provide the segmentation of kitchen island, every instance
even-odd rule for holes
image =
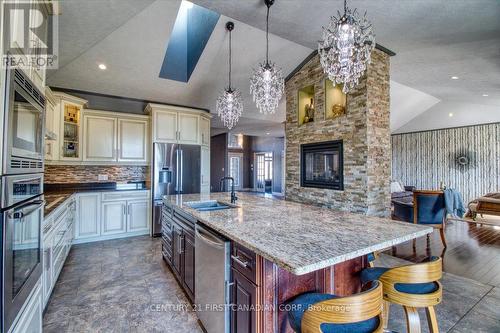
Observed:
[[[237,207],[217,210],[200,211],[191,207],[194,202],[217,201],[223,203],[229,203],[229,196],[226,192],[205,194],[173,195],[164,197],[165,207],[213,230],[231,240],[232,303],[254,306],[256,311],[238,311],[232,314],[232,324],[238,332],[282,332],[291,331],[286,319],[286,313],[280,306],[288,299],[303,292],[315,291],[345,295],[360,291],[359,271],[367,266],[366,254],[420,237],[432,232],[432,228],[428,227],[302,204],[273,198],[268,196],[245,193],[238,193]]]

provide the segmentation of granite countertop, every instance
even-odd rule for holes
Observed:
[[[45,204],[44,215],[46,217],[61,205],[75,193],[88,192],[101,192],[124,191],[136,191],[147,190],[151,189],[142,183],[130,183],[118,184],[114,182],[102,182],[100,183],[73,183],[51,184],[44,184],[44,198],[46,202]]]
[[[379,250],[431,233],[433,228],[424,226],[329,209],[277,199],[260,195],[239,192],[237,204],[240,208],[200,212],[189,207],[185,203],[194,201],[217,200],[228,203],[230,198],[228,193],[193,194],[164,196],[164,202],[178,208],[191,215],[202,223],[232,240],[237,242],[292,273],[298,275],[305,274]]]

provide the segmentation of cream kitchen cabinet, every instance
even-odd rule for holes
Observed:
[[[164,110],[153,112],[153,142],[171,142],[175,143],[178,139],[178,131],[177,127],[178,119],[178,113],[174,111],[169,111]]]
[[[25,333],[42,332],[43,318],[43,304],[42,283],[42,279],[39,279],[34,288],[30,296],[26,305],[23,309],[18,319],[14,324],[9,333]]]
[[[100,236],[101,232],[101,215],[100,213],[101,193],[79,193],[77,196],[77,202],[76,206],[77,212],[75,230],[75,240],[78,240]]]
[[[132,232],[149,231],[149,208],[150,204],[149,200],[134,200],[127,202],[127,232]]]
[[[183,144],[199,144],[199,115],[194,114],[182,113],[178,113],[178,143]]]
[[[117,118],[105,116],[90,114],[85,113],[83,117],[83,161],[104,161],[108,162],[117,160]]]
[[[130,119],[126,118],[120,119],[119,117],[118,122],[118,162],[139,162],[148,163],[148,139],[149,121],[142,119]]]
[[[206,117],[202,116],[200,118],[200,144],[203,146],[209,146],[210,144],[210,119]]]
[[[102,210],[102,236],[125,233],[140,233],[149,232],[149,217],[150,203],[148,199],[142,199],[139,197],[149,197],[147,192],[138,193],[130,192],[110,192],[103,195]]]
[[[54,141],[59,147],[52,152],[53,160],[78,162],[82,160],[82,109],[88,104],[86,100],[62,92],[54,91],[53,95],[57,104],[54,109],[54,114],[52,124],[48,123],[46,118],[46,128],[52,128],[53,132],[57,134],[57,137]]]
[[[45,160],[51,161],[58,159],[58,146],[57,142],[58,132],[59,132],[57,128],[59,123],[58,114],[56,111],[57,103],[56,99],[52,91],[48,86],[45,89],[46,104],[45,111]]]
[[[201,178],[200,176],[201,184],[201,191],[202,193],[206,193],[210,192],[210,149],[206,147],[202,147],[201,150]]]
[[[202,110],[159,104],[148,104],[144,112],[152,115],[152,129],[153,142],[166,143],[192,144],[195,145],[209,145],[210,118],[210,114]]]
[[[123,233],[127,231],[126,226],[126,213],[127,205],[126,201],[120,201],[116,202],[106,202],[102,203],[102,231],[102,235],[106,235]]]

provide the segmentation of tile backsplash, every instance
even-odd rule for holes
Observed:
[[[45,165],[44,183],[73,183],[96,182],[102,181],[107,182],[116,182],[121,183],[129,181],[145,181],[149,184],[149,167],[145,166],[90,166],[68,165]],[[100,175],[102,179],[107,175],[107,180],[101,180],[97,179]]]

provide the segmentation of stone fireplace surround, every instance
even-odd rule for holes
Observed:
[[[389,55],[375,48],[372,54],[372,61],[359,84],[347,97],[346,114],[334,119],[325,119],[325,77],[317,54],[310,59],[286,81],[286,120],[285,125],[286,155],[285,196],[287,200],[307,203],[375,216],[388,217],[390,213],[391,148],[390,141],[389,105],[390,99],[390,68]],[[301,187],[300,145],[304,144],[336,140],[343,140],[344,176],[344,191],[305,187]],[[299,127],[297,113],[298,89],[314,84],[315,120]]]

